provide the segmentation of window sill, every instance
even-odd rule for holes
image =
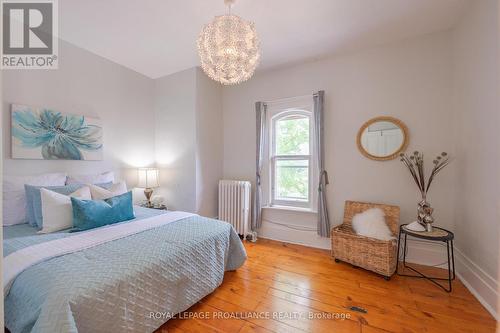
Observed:
[[[297,212],[311,214],[317,214],[317,211],[307,208],[296,207],[286,206],[264,206],[263,209],[268,210],[284,211]]]

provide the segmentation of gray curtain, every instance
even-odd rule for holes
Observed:
[[[262,208],[262,199],[261,178],[266,140],[266,133],[267,105],[263,102],[256,102],[255,106],[256,112],[256,182],[254,194],[254,201],[252,223],[252,231],[255,231],[262,226],[262,218],[261,214]]]
[[[323,237],[330,237],[330,226],[326,196],[326,187],[329,183],[327,170],[325,170],[324,161],[324,91],[319,91],[313,95],[314,107],[314,123],[317,146],[317,161],[319,172],[318,199],[318,211],[317,234]]]

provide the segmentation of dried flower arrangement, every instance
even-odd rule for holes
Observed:
[[[423,225],[429,233],[432,231],[432,224],[434,220],[432,216],[433,209],[426,200],[430,186],[438,173],[450,163],[449,155],[445,152],[443,152],[432,161],[434,165],[431,173],[427,181],[425,180],[424,163],[424,154],[416,151],[413,154],[408,156],[404,153],[400,154],[401,160],[410,172],[421,193],[422,199],[418,205],[417,214],[417,221]]]

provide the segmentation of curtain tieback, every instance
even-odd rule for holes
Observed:
[[[321,170],[320,174],[319,183],[319,190],[321,191],[323,183],[325,186],[329,184],[329,180],[327,171],[325,170]],[[324,180],[324,183],[323,182]]]
[[[261,184],[261,177],[260,173],[257,172],[256,175],[256,182],[259,187]]]

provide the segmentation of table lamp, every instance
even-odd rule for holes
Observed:
[[[153,192],[152,188],[159,187],[159,170],[156,168],[139,168],[138,171],[138,182],[137,187],[144,188],[144,193],[147,200],[147,207],[152,207],[151,198]]]

